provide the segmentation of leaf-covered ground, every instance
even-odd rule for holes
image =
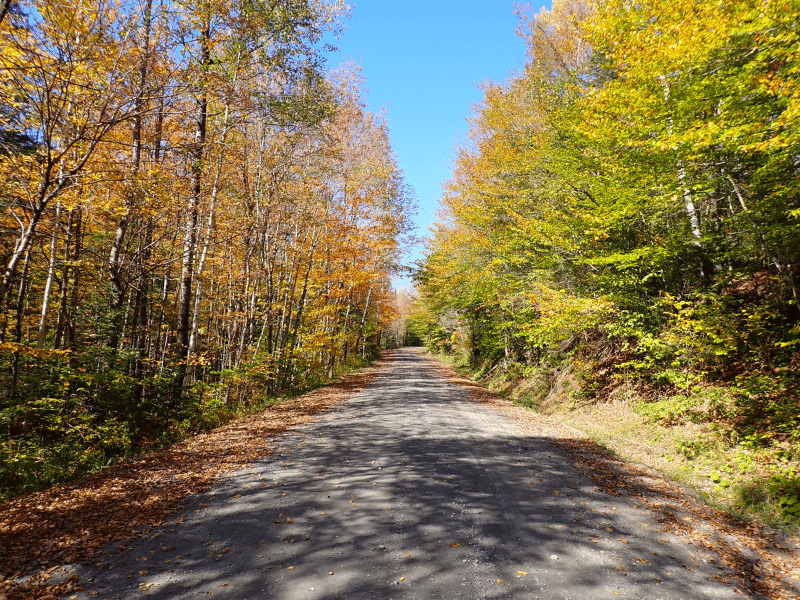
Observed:
[[[55,598],[79,589],[76,577],[65,577],[60,567],[76,563],[93,563],[97,558],[101,549],[117,540],[135,539],[170,519],[194,495],[209,488],[215,477],[240,468],[270,454],[269,439],[290,428],[311,421],[315,415],[345,401],[353,394],[366,386],[388,358],[361,372],[345,377],[341,381],[204,434],[199,435],[166,449],[123,464],[119,464],[76,482],[59,486],[0,504],[0,600]]]
[[[552,439],[553,443],[568,453],[580,470],[604,491],[616,496],[625,495],[656,513],[665,530],[681,537],[717,557],[720,569],[727,566],[737,572],[734,581],[719,575],[720,580],[735,584],[743,592],[770,598],[787,599],[800,598],[800,545],[797,540],[788,538],[757,523],[747,523],[710,506],[681,486],[644,467],[621,460],[576,430],[557,423],[535,412],[516,405],[494,394],[472,381],[460,376],[447,366],[439,364],[439,372],[453,383],[467,387],[474,399],[488,405],[520,422],[525,428]]]

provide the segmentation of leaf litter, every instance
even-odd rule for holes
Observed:
[[[681,538],[708,553],[710,562],[716,562],[727,567],[727,572],[713,576],[720,582],[738,587],[739,591],[779,600],[800,599],[800,543],[757,522],[747,522],[708,505],[682,486],[645,467],[629,463],[615,456],[574,428],[563,425],[532,410],[521,407],[491,392],[477,383],[458,374],[450,367],[432,359],[431,366],[450,383],[467,388],[471,398],[506,415],[567,453],[580,472],[589,478],[599,489],[613,496],[627,496],[636,504],[653,512],[664,531]]]
[[[137,539],[163,524],[178,524],[184,521],[186,514],[175,515],[185,508],[192,496],[209,489],[217,476],[243,468],[271,454],[270,439],[290,428],[310,422],[315,416],[345,401],[353,394],[365,388],[379,371],[393,360],[390,352],[370,367],[310,393],[273,406],[261,413],[248,416],[207,433],[200,434],[160,451],[112,466],[81,480],[57,486],[5,502],[0,507],[0,597],[4,600],[43,599],[83,590],[76,575],[71,575],[62,568],[72,564],[100,564],[102,550],[113,542]],[[123,542],[115,551],[122,552],[128,548]]]

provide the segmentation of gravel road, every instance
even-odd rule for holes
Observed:
[[[525,431],[507,417],[470,399],[466,389],[443,380],[426,357],[402,349],[369,387],[311,423],[281,436],[273,446],[277,451],[261,463],[221,478],[211,491],[196,497],[188,509],[91,571],[80,574],[86,589],[72,598],[195,598],[199,597],[264,598],[274,600],[511,598],[516,599],[708,599],[741,598],[733,589],[713,578],[723,571],[695,548],[661,530],[651,513],[629,499],[603,494],[545,437]]]

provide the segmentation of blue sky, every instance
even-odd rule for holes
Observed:
[[[407,182],[415,189],[419,206],[417,221],[420,235],[425,235],[434,220],[442,185],[448,177],[456,143],[465,138],[468,126],[466,118],[482,97],[478,84],[489,80],[501,82],[514,70],[520,70],[525,61],[525,43],[515,33],[518,21],[514,13],[514,0],[354,0],[351,20],[336,44],[340,52],[329,57],[329,67],[350,59],[360,66],[369,90],[368,100],[371,111],[386,109],[392,144]],[[408,286],[408,280],[397,280],[396,287]],[[418,248],[410,260],[422,257]]]

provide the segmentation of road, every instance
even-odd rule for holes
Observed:
[[[743,597],[714,578],[721,570],[692,546],[662,530],[652,514],[629,498],[608,496],[578,472],[570,459],[544,435],[528,432],[504,415],[470,399],[466,389],[442,379],[427,357],[402,349],[369,387],[315,421],[279,437],[276,452],[261,462],[221,478],[212,490],[195,498],[188,510],[138,540],[101,567],[81,573],[86,590],[73,598],[200,598],[268,598],[272,600],[427,599],[722,599]]]

